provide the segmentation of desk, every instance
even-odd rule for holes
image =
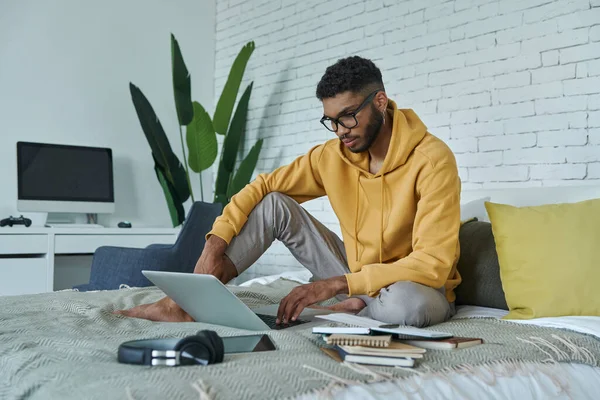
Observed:
[[[62,262],[69,258],[65,256],[87,256],[86,264],[80,267],[89,269],[91,257],[97,248],[103,246],[112,246],[142,248],[155,243],[170,244],[174,243],[180,230],[179,228],[70,228],[2,227],[0,231],[0,295],[13,295],[49,292],[54,290],[55,268],[60,268]]]

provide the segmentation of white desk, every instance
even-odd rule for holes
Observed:
[[[180,228],[33,228],[18,227],[0,227],[0,296],[48,292],[54,290],[55,268],[60,268],[61,260],[68,260],[64,256],[87,255],[88,263],[91,256],[99,246],[112,246],[142,248],[155,243],[170,244],[175,243]],[[89,265],[84,265],[80,267],[89,269]]]

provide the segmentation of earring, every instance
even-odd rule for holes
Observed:
[[[385,126],[385,114],[386,116],[385,110],[382,114],[383,118],[383,123]]]

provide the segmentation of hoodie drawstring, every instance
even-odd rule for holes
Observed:
[[[380,195],[381,193],[380,214],[380,225],[379,248],[379,263],[383,263],[383,240],[384,218],[384,195],[385,179],[385,175],[382,175],[381,178]],[[358,262],[359,261],[358,250],[358,229],[359,207],[359,200],[360,172],[358,172],[357,177],[356,196],[355,219],[354,229],[355,247],[355,261]]]
[[[355,261],[357,262],[359,261],[358,254],[358,228],[359,206],[359,197],[360,175],[360,171],[357,171],[357,178],[356,193],[355,222],[354,227],[355,249]]]
[[[383,240],[384,218],[384,180],[385,175],[381,175],[381,204],[380,211],[381,209],[380,220],[380,226],[379,249],[379,264],[383,263],[382,250],[383,244]]]

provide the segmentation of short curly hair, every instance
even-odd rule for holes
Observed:
[[[338,94],[348,91],[359,93],[374,86],[378,86],[384,89],[381,71],[371,60],[363,58],[359,56],[351,56],[346,58],[340,59],[334,64],[328,67],[317,86],[316,93],[316,97],[321,100],[334,97]]]

